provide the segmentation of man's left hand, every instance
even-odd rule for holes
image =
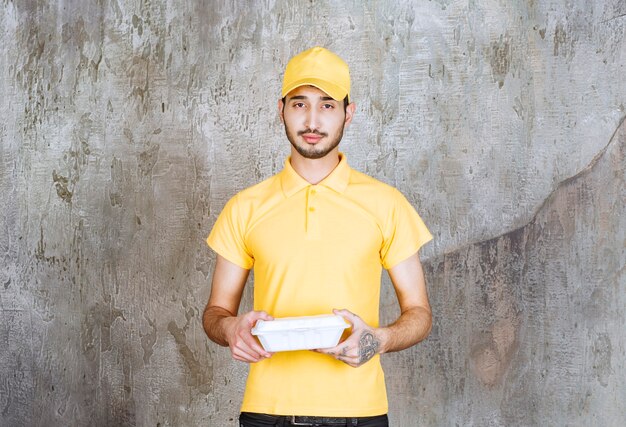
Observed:
[[[370,327],[357,315],[345,309],[341,310],[332,310],[335,314],[340,315],[352,325],[352,333],[347,339],[332,348],[320,349],[314,350],[317,352],[327,354],[353,367],[359,367],[368,361],[377,354],[382,352],[382,336],[380,329]]]

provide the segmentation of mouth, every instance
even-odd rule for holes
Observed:
[[[321,140],[326,134],[314,132],[301,131],[299,134],[305,141],[306,142],[310,144],[315,144]]]
[[[310,144],[312,144],[316,143],[322,138],[320,135],[312,134],[303,134],[302,136],[305,141]]]

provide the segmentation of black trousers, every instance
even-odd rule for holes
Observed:
[[[370,417],[346,417],[345,422],[341,423],[341,418],[331,418],[329,422],[325,423],[322,417],[310,417],[313,419],[296,419],[296,422],[305,422],[301,424],[292,424],[292,416],[282,416],[244,412],[240,413],[239,423],[240,427],[285,427],[301,425],[323,426],[348,427],[389,427],[387,414],[383,415]]]

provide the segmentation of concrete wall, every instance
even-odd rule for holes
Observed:
[[[0,377],[0,426],[118,425],[234,425],[247,369],[205,338],[200,319],[208,294],[214,258],[203,242],[223,204],[233,193],[280,170],[289,148],[275,111],[282,71],[290,55],[319,43],[337,52],[350,63],[358,113],[342,144],[352,166],[398,187],[414,203],[436,237],[422,252],[436,319],[430,339],[410,350],[385,356],[392,425],[626,425],[626,309],[624,184],[626,129],[626,4],[623,0],[463,1],[184,1],[116,0],[70,1],[4,0],[0,1]],[[392,321],[398,312],[392,287],[384,275],[382,319]]]

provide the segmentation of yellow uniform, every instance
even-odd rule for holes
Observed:
[[[317,185],[311,185],[294,171],[288,159],[280,173],[235,195],[226,205],[207,240],[209,246],[224,258],[246,269],[254,268],[254,310],[264,310],[275,317],[329,314],[333,308],[351,310],[371,326],[378,327],[380,284],[382,268],[388,269],[412,255],[432,237],[418,214],[398,190],[350,168],[342,154],[340,162],[330,175]],[[329,356],[309,351],[278,352],[270,358],[251,365],[241,411],[283,415],[345,416],[355,417],[379,415],[387,412],[387,400],[383,373],[378,355],[360,367],[353,368]]]

